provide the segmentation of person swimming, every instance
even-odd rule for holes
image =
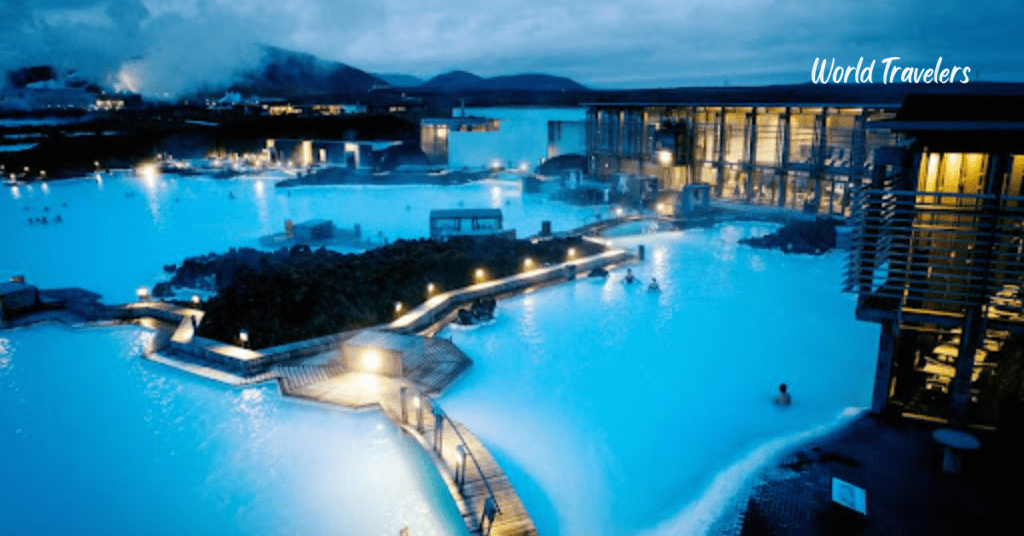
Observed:
[[[790,395],[787,391],[787,385],[783,383],[779,385],[779,393],[774,400],[775,404],[782,406],[786,406],[790,405],[792,400]]]
[[[650,284],[648,286],[648,291],[660,291],[660,287],[656,279],[657,278],[652,277]]]
[[[632,283],[636,282],[636,279],[631,270],[632,269],[627,269],[627,273],[624,278],[623,282],[626,283]]]

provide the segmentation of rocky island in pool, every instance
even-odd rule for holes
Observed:
[[[216,295],[203,305],[206,315],[199,329],[199,336],[234,343],[241,328],[249,331],[251,348],[257,349],[388,322],[437,293],[519,273],[525,269],[563,262],[572,257],[593,255],[606,249],[601,245],[576,237],[536,241],[496,238],[454,239],[444,242],[428,240],[400,240],[390,245],[359,254],[342,254],[323,248],[314,250],[304,245],[269,253],[246,248],[188,259],[175,268],[172,280],[153,289],[155,295],[168,295],[176,289],[191,288],[217,291]]]

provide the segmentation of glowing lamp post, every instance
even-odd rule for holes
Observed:
[[[136,289],[136,295],[139,301],[148,301],[150,298],[150,292],[149,287],[141,286]]]
[[[377,373],[380,371],[383,361],[381,356],[377,351],[370,351],[364,352],[362,362],[363,367],[366,372]]]
[[[524,266],[524,270],[528,271],[534,268],[534,261],[530,258],[526,258],[523,263]]]
[[[624,212],[622,207],[616,207],[614,212],[617,217],[622,217],[623,213]]]
[[[191,301],[193,305],[198,305],[201,303],[201,299],[199,295],[197,294],[193,294],[191,298]]]
[[[456,451],[459,457],[456,468],[456,478],[460,492],[462,492],[465,480],[467,451],[464,445],[461,443],[456,446]]]
[[[396,315],[400,315],[401,314],[403,310],[403,306],[402,302],[398,301],[394,304],[395,313]]]
[[[239,332],[239,340],[243,348],[247,348],[249,343],[249,332],[245,329],[241,329]]]
[[[486,275],[485,271],[481,268],[479,268],[475,270],[474,274],[474,278],[477,282],[481,282],[485,279]]]
[[[658,150],[658,160],[660,164],[667,167],[672,164],[672,152],[666,149]]]
[[[571,260],[572,259],[576,258],[576,253],[577,255],[576,249],[571,247],[567,251],[567,258]]]

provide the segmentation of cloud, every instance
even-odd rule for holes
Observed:
[[[311,53],[373,72],[405,72],[423,77],[458,68],[489,76],[519,72],[541,72],[569,76],[591,85],[632,87],[695,84],[751,84],[807,82],[815,57],[834,57],[843,64],[898,55],[910,65],[932,65],[937,58],[972,67],[987,80],[1024,80],[1019,60],[1024,48],[1014,25],[1024,14],[1020,1],[989,2],[980,10],[976,2],[917,0],[897,3],[877,0],[693,0],[578,1],[560,0],[457,0],[413,2],[402,0],[71,0],[0,0],[0,68],[42,63],[78,69],[92,77],[120,81],[130,79],[145,93],[175,95],[193,88],[227,82],[237,70],[256,64],[255,42]]]

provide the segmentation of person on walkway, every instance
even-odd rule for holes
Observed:
[[[791,404],[791,397],[787,390],[787,385],[783,383],[779,385],[779,394],[775,397],[774,402],[778,405],[783,406],[787,406]]]

